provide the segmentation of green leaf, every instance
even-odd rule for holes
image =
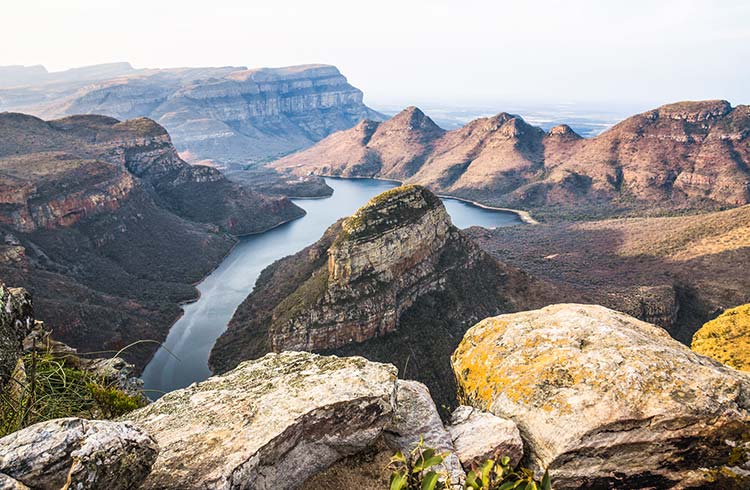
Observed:
[[[407,481],[407,477],[398,473],[394,473],[391,475],[390,490],[401,490],[406,488]]]
[[[509,490],[514,489],[517,483],[516,481],[511,481],[503,484],[497,489],[500,490]]]
[[[466,486],[471,488],[475,490],[480,490],[480,485],[477,481],[477,477],[476,473],[472,470],[467,474],[466,479]]]
[[[545,471],[543,478],[541,482],[541,490],[552,490],[551,481],[548,471]]]
[[[483,480],[488,480],[491,474],[491,471],[495,463],[493,460],[487,460],[482,466],[480,472]]]
[[[439,475],[436,473],[431,471],[424,477],[421,486],[421,490],[434,490],[438,482]]]
[[[508,456],[504,456],[501,460],[501,465],[504,466],[509,466],[510,462],[510,458]]]

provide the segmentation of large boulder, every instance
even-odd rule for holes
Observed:
[[[298,487],[308,478],[340,459],[368,448],[381,436],[384,428],[393,418],[396,375],[396,367],[373,362],[357,357],[343,358],[299,352],[284,352],[279,354],[269,354],[258,360],[245,362],[230,372],[166,395],[153,404],[127,415],[128,419],[144,428],[156,438],[161,450],[152,472],[142,488],[221,489],[289,489]]]
[[[509,457],[511,466],[515,467],[520,462],[523,455],[523,442],[518,427],[514,422],[468,406],[460,406],[452,413],[450,424],[447,428],[456,454],[464,468],[468,470],[475,466],[479,466],[487,460],[505,456]]]
[[[528,450],[527,461],[537,472],[549,467],[555,489],[580,488],[661,488],[707,484],[701,478],[731,473],[725,465],[742,465],[746,453],[735,449],[750,432],[750,377],[693,352],[670,337],[664,329],[599,306],[566,304],[485,319],[469,330],[451,359],[463,402],[517,422]]]
[[[0,488],[26,488],[22,485],[39,490],[57,490],[61,488],[122,490],[138,488],[149,472],[158,452],[158,447],[148,434],[128,423],[105,421],[93,421],[76,418],[64,418],[39,423],[13,433],[0,439]]]
[[[26,290],[18,288],[9,288],[0,282],[0,391],[11,377],[17,363],[23,352],[23,347],[22,343],[24,338],[33,326],[33,321],[31,297]]]

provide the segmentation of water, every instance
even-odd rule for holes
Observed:
[[[326,181],[334,190],[333,196],[322,199],[299,199],[294,202],[306,210],[306,216],[261,234],[243,237],[221,264],[197,286],[201,296],[197,301],[183,306],[184,314],[171,328],[163,346],[159,349],[141,376],[150,397],[157,398],[161,393],[171,391],[205,379],[212,374],[208,367],[208,357],[216,340],[226,328],[237,307],[250,293],[260,272],[274,261],[298,251],[318,240],[327,227],[342,217],[350,215],[372,197],[395,186],[395,183],[368,179],[330,179]],[[504,226],[521,223],[514,213],[489,210],[453,199],[445,199],[444,203],[456,226],[463,228],[475,225],[486,227]]]

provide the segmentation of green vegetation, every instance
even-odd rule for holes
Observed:
[[[436,454],[435,449],[425,446],[423,438],[420,436],[420,441],[407,455],[399,451],[391,458],[388,469],[392,470],[390,481],[390,490],[432,490],[451,488],[450,476],[441,468],[435,469],[445,460],[449,453]],[[494,459],[490,459],[479,466],[474,467],[467,475],[464,489],[469,490],[552,490],[550,477],[546,470],[542,480],[535,480],[534,472],[526,468],[513,469],[510,465],[510,458],[505,456]]]
[[[145,400],[125,393],[101,377],[73,366],[74,362],[56,358],[49,353],[33,352],[25,355],[22,359],[26,375],[14,378],[0,395],[0,437],[36,423],[52,419],[72,416],[91,419],[114,418],[145,405]]]

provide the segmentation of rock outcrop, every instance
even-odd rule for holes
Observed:
[[[280,159],[270,165],[274,169],[303,175],[313,174],[387,178],[424,185],[434,191],[482,201],[488,204],[535,210],[535,215],[574,216],[606,215],[615,213],[669,211],[686,208],[713,209],[750,203],[750,137],[750,106],[731,107],[727,101],[702,101],[670,104],[629,118],[598,136],[588,139],[581,138],[566,125],[556,126],[548,132],[528,124],[519,116],[505,113],[472,121],[462,128],[447,132],[442,131],[419,110],[411,107],[383,123],[365,122],[344,132],[333,134],[310,149]]]
[[[214,164],[243,166],[250,162],[280,156],[308,146],[333,132],[350,128],[363,119],[383,120],[383,116],[364,105],[362,92],[348,83],[346,79],[335,67],[327,65],[307,65],[278,68],[248,69],[244,67],[193,68],[156,70],[136,70],[128,65],[114,64],[61,74],[41,75],[30,69],[7,68],[3,71],[16,80],[18,86],[0,91],[0,110],[14,110],[51,118],[83,113],[108,115],[120,119],[150,117],[168,129],[183,157],[193,163],[211,160]],[[40,91],[39,86],[44,84],[45,91]]]
[[[488,460],[507,456],[510,460],[511,467],[516,467],[520,462],[523,456],[523,442],[517,425],[511,420],[498,417],[492,414],[467,406],[459,406],[451,415],[450,425],[447,426],[456,455],[467,472],[474,467],[479,467]]]
[[[121,122],[104,116],[74,116],[49,122],[24,114],[0,113],[0,276],[7,282],[27,288],[36,298],[37,316],[45,318],[58,339],[84,351],[117,350],[139,339],[164,339],[167,329],[180,312],[178,303],[195,298],[193,284],[215,267],[236,242],[230,234],[256,232],[304,214],[287,199],[266,198],[228,181],[216,169],[189,165],[178,157],[164,128],[147,118]],[[127,352],[140,368],[156,346],[147,343]]]
[[[152,472],[141,488],[210,488],[214,489],[251,488],[255,489],[296,488],[307,479],[343,457],[357,453],[373,444],[394,416],[396,369],[392,366],[370,362],[362,358],[323,357],[308,353],[286,352],[279,354],[270,354],[257,361],[243,363],[231,372],[165,395],[152,405],[130,414],[126,418],[153,435],[161,449]]]
[[[9,288],[0,282],[0,394],[3,391],[14,370],[19,359],[23,353],[23,339],[30,332],[33,325],[33,310],[30,296],[25,290],[18,288]]]
[[[553,294],[541,283],[490,258],[453,226],[440,200],[421,186],[402,186],[377,196],[350,217],[332,226],[317,243],[293,256],[278,261],[263,272],[253,292],[238,309],[227,331],[218,341],[212,352],[210,364],[220,372],[229,369],[242,360],[260,357],[267,352],[289,349],[364,356],[370,359],[405,366],[407,378],[412,376],[428,385],[433,396],[440,404],[452,404],[455,392],[447,360],[469,323],[496,312],[515,311],[535,302],[540,306]]]
[[[75,418],[64,418],[39,423],[8,435],[0,439],[0,475],[5,477],[7,481],[0,480],[1,488],[29,488],[43,490],[57,490],[61,488],[98,490],[99,489],[124,490],[139,488],[157,457],[158,448],[153,439],[140,429],[128,423],[86,420]]]
[[[695,352],[709,357],[736,369],[744,371],[750,371],[750,303],[727,310],[715,319],[705,324],[694,334],[691,347]]]
[[[705,486],[713,471],[730,471],[725,466],[741,466],[744,456],[735,454],[750,430],[750,377],[695,353],[669,337],[665,330],[602,307],[570,304],[556,305],[533,311],[487,318],[470,329],[451,359],[463,402],[517,422],[528,451],[528,462],[537,470],[549,469],[555,488],[652,488]]]

